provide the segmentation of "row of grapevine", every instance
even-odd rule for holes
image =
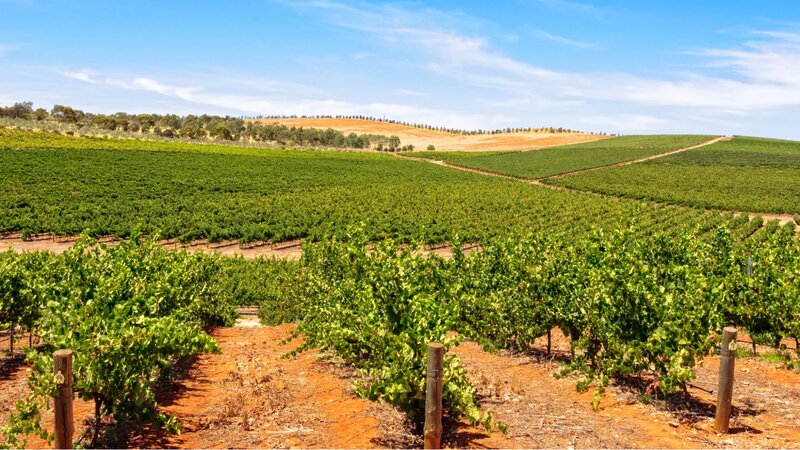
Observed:
[[[8,252],[0,254],[0,290],[3,296],[0,311],[4,321],[27,325],[40,338],[37,348],[28,349],[27,358],[32,371],[29,380],[31,394],[19,400],[8,425],[1,429],[6,441],[0,443],[0,447],[24,447],[26,435],[35,434],[47,440],[53,436],[39,424],[41,412],[54,392],[52,351],[66,347],[73,350],[74,388],[79,396],[95,404],[95,428],[90,445],[97,445],[102,417],[110,416],[118,423],[152,423],[169,431],[175,431],[179,426],[174,419],[158,412],[152,386],[163,371],[178,357],[217,350],[217,343],[202,329],[210,325],[231,324],[236,314],[229,295],[214,282],[225,268],[222,258],[165,250],[154,240],[143,241],[135,237],[110,248],[83,237],[72,249],[61,255],[46,253],[19,254]]]
[[[357,391],[370,398],[384,400],[410,411],[419,411],[424,387],[425,343],[439,340],[449,349],[464,337],[476,340],[487,350],[527,348],[556,327],[569,336],[574,354],[564,372],[583,373],[579,387],[597,386],[599,395],[612,378],[652,374],[652,386],[668,394],[684,388],[695,376],[695,364],[719,345],[719,332],[728,324],[737,324],[759,342],[778,345],[781,339],[800,337],[800,245],[786,226],[758,241],[738,243],[728,228],[718,227],[701,240],[696,233],[642,235],[631,228],[609,233],[597,231],[587,237],[568,241],[540,234],[497,240],[470,256],[458,253],[450,260],[432,256],[428,258],[390,240],[368,248],[364,232],[351,232],[341,241],[326,241],[305,248],[300,267],[285,281],[284,305],[271,301],[261,314],[278,322],[277,312],[287,307],[299,320],[298,332],[306,337],[305,348],[319,348],[344,359],[362,371],[363,377]],[[466,380],[464,371],[454,356],[447,356],[445,375],[445,404],[452,415],[466,414],[469,419],[493,427],[492,415],[480,414],[474,402],[474,389]]]
[[[575,354],[570,367],[587,375],[586,384],[593,382],[602,387],[610,378],[650,372],[655,373],[655,384],[667,393],[682,387],[693,377],[695,363],[718,343],[718,331],[728,324],[738,324],[760,343],[778,346],[783,338],[797,339],[800,322],[800,293],[796,281],[800,275],[800,246],[792,237],[793,227],[784,227],[781,232],[769,235],[759,242],[736,243],[728,229],[718,228],[709,239],[701,240],[688,233],[677,238],[661,235],[643,238],[629,232],[601,233],[565,246],[560,242],[536,236],[520,241],[508,241],[488,248],[485,252],[458,259],[463,267],[447,285],[460,283],[462,292],[456,301],[465,308],[461,316],[462,332],[491,348],[524,348],[553,328],[558,327],[570,336]],[[752,276],[748,270],[748,260],[752,262]]]
[[[658,225],[677,213],[723,222],[724,217],[689,209],[670,208],[623,199],[612,199],[572,192],[563,192],[491,177],[487,177],[377,154],[275,150],[108,139],[78,139],[0,129],[0,148],[19,149],[0,152],[0,233],[15,232],[27,235],[50,232],[60,235],[74,235],[88,230],[93,235],[126,237],[135,229],[185,241],[198,239],[278,242],[300,238],[322,239],[326,234],[342,231],[347,223],[366,222],[372,240],[391,238],[408,242],[418,238],[430,243],[446,242],[455,234],[473,242],[482,242],[492,237],[530,229],[552,232],[569,229],[579,236],[598,224],[611,229],[633,221]]]
[[[800,209],[800,142],[738,136],[733,139],[640,163],[573,175],[546,181],[551,184],[574,189],[643,200],[665,202],[698,208],[797,215]]]
[[[633,228],[612,232],[594,231],[585,237],[536,234],[496,240],[470,256],[457,252],[453,259],[426,257],[393,240],[372,244],[363,228],[307,246],[299,263],[221,258],[167,251],[152,241],[131,240],[109,249],[85,238],[64,255],[1,253],[0,258],[3,321],[27,325],[41,338],[41,347],[30,351],[32,396],[21,400],[9,426],[3,428],[7,446],[21,445],[20,435],[33,432],[48,436],[37,424],[41,408],[53,389],[51,350],[66,347],[75,350],[75,387],[83,398],[95,401],[97,416],[110,415],[118,421],[150,421],[172,430],[179,425],[158,413],[151,387],[158,374],[178,356],[215,350],[215,344],[201,327],[232,322],[234,302],[262,302],[261,319],[269,324],[296,320],[306,343],[298,351],[316,347],[351,364],[363,374],[355,391],[368,398],[387,401],[415,415],[421,411],[425,384],[425,345],[438,340],[449,349],[465,337],[478,341],[485,349],[524,349],[556,327],[570,337],[574,355],[565,370],[584,374],[580,387],[605,386],[612,378],[653,373],[653,385],[672,393],[693,379],[695,364],[718,344],[718,331],[731,322],[742,327],[758,342],[778,346],[783,338],[800,338],[800,246],[789,227],[774,227],[761,238],[738,242],[727,227],[717,227],[707,235],[644,233]],[[448,412],[493,429],[505,427],[477,407],[474,389],[458,359],[449,354],[445,360],[444,401]]]

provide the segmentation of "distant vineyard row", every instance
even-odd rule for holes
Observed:
[[[547,181],[554,184],[571,188],[640,199],[662,201],[702,208],[800,215],[800,142],[744,137],[737,137],[732,140],[637,164],[600,171],[585,173]]]
[[[457,239],[479,242],[514,231],[535,230],[579,236],[598,226],[609,229],[632,223],[644,234],[659,230],[674,232],[700,224],[710,227],[727,220],[721,215],[618,199],[609,199],[577,193],[561,192],[498,178],[481,176],[378,154],[276,150],[127,140],[78,138],[0,129],[0,156],[0,232],[77,234],[87,230],[93,235],[129,236],[135,228],[149,234],[159,231],[167,238],[256,241],[281,241],[308,237],[316,240],[329,233],[346,228],[348,224],[363,222],[371,239],[394,238],[404,242],[438,243]]]
[[[523,152],[419,152],[414,156],[445,161],[452,164],[523,178],[541,178],[578,170],[602,166],[640,158],[692,146],[710,140],[714,136],[696,135],[645,135],[643,136],[627,136],[591,142]]]

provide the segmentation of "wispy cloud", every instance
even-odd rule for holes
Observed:
[[[538,4],[565,12],[572,13],[577,13],[595,16],[603,16],[606,12],[605,10],[592,4],[588,3],[569,0],[533,0]]]
[[[328,20],[337,25],[369,33],[391,45],[407,47],[413,46],[419,50],[419,65],[439,74],[457,78],[467,83],[511,91],[520,96],[538,98],[542,97],[621,102],[643,105],[700,108],[723,113],[745,113],[786,106],[800,106],[800,34],[788,32],[762,31],[755,35],[762,40],[751,40],[738,49],[704,49],[693,53],[703,59],[700,64],[731,68],[735,73],[728,77],[704,75],[701,71],[685,74],[666,75],[662,78],[649,78],[626,73],[588,73],[555,71],[507,56],[495,48],[487,36],[466,35],[456,30],[430,24],[426,19],[430,14],[429,10],[400,9],[396,6],[355,6],[329,0],[299,2],[301,7],[315,9],[328,15]],[[551,6],[584,11],[596,11],[595,7],[589,4],[560,0],[538,0]],[[564,43],[581,44],[549,33],[548,38]]]
[[[267,92],[260,95],[248,94],[235,94],[225,87],[215,86],[186,85],[156,79],[152,77],[134,77],[130,78],[110,77],[99,77],[95,71],[84,69],[80,71],[67,71],[62,75],[87,83],[156,94],[196,105],[219,108],[238,113],[257,115],[307,115],[322,114],[363,115],[379,117],[389,114],[394,118],[413,122],[436,123],[445,123],[466,128],[477,128],[495,123],[500,126],[499,120],[507,120],[507,117],[498,118],[483,114],[462,113],[438,108],[428,108],[410,104],[379,102],[358,103],[328,98],[300,98],[296,97],[282,98]],[[409,90],[399,90],[400,94],[416,97],[426,94]]]
[[[428,94],[425,94],[425,93],[407,89],[397,89],[396,92],[401,95],[407,96],[418,97],[425,96]]]
[[[9,52],[17,49],[17,47],[13,45],[0,43],[0,57],[3,57]]]
[[[783,108],[800,108],[800,33],[777,30],[747,31],[739,45],[693,49],[684,55],[693,65],[683,65],[684,72],[645,76],[628,72],[595,72],[575,70],[556,70],[535,56],[520,57],[503,51],[506,30],[484,25],[472,26],[467,16],[401,3],[380,4],[356,3],[345,0],[280,1],[301,14],[312,15],[370,42],[368,46],[345,49],[335,64],[308,54],[309,65],[346,67],[336,77],[312,76],[278,79],[231,73],[148,72],[138,73],[86,69],[61,71],[60,75],[86,83],[83,90],[118,89],[143,104],[166,105],[182,111],[220,111],[239,114],[359,114],[467,128],[503,127],[516,124],[564,126],[602,131],[630,132],[659,131],[711,131],[712,125],[742,123],[757,115],[762,119],[779,113]],[[594,48],[598,45],[536,29],[535,33],[542,39],[577,48]],[[594,12],[595,7],[587,3],[542,0],[551,6]],[[397,72],[376,77],[375,66],[390,62]],[[347,79],[359,79],[358,86],[347,86]]]
[[[534,28],[529,29],[534,35],[544,39],[564,45],[572,47],[581,48],[599,48],[598,43],[581,41],[571,39],[558,35],[553,34],[543,30]]]
[[[94,84],[97,82],[92,78],[93,72],[87,69],[82,69],[75,71],[67,71],[63,72],[63,75],[69,78],[85,82],[92,84]]]

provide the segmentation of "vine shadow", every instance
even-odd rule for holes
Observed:
[[[140,422],[104,423],[101,429],[101,437],[97,444],[97,448],[179,448],[171,439],[174,435],[158,427],[147,421]],[[161,373],[153,388],[159,408],[172,405],[180,399],[190,395],[196,390],[187,386],[186,381],[190,379],[195,382],[204,382],[202,378],[198,378],[194,370],[199,358],[198,354],[179,358],[168,368]],[[84,424],[91,427],[92,423]]]

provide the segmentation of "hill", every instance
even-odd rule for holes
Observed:
[[[399,137],[403,145],[412,144],[418,150],[423,150],[432,144],[438,150],[477,151],[494,151],[527,150],[593,141],[606,138],[606,136],[584,133],[513,132],[509,133],[464,135],[374,120],[330,118],[284,118],[270,119],[251,119],[264,123],[277,123],[288,126],[306,127],[338,130],[344,133],[394,135]]]
[[[741,211],[756,211],[781,214],[800,214],[800,142],[738,136],[731,140],[636,164],[601,171],[589,172],[552,180],[553,184],[574,189],[597,192],[612,195],[679,204],[699,208]]]
[[[160,229],[162,237],[195,240],[286,241],[301,238],[322,239],[326,234],[344,231],[348,224],[364,222],[370,229],[369,239],[393,238],[405,242],[420,239],[428,243],[444,243],[456,234],[466,242],[481,242],[490,237],[534,229],[577,236],[586,233],[596,224],[610,229],[628,222],[632,216],[642,221],[642,231],[652,224],[665,231],[676,232],[700,222],[714,224],[727,220],[721,216],[692,210],[674,227],[667,227],[663,221],[679,211],[657,205],[556,190],[475,174],[377,153],[274,150],[180,143],[70,137],[0,129],[0,221],[0,232],[19,232],[25,235],[49,232],[70,236],[88,229],[95,234],[127,237],[135,227],[148,234]]]
[[[596,168],[662,153],[702,143],[712,138],[711,136],[677,135],[646,135],[617,137],[605,140],[551,148],[533,152],[493,152],[489,153],[439,152],[420,152],[415,156],[442,161],[457,165],[521,178],[536,179],[584,169]]]

